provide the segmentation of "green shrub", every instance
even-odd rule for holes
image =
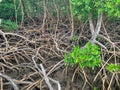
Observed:
[[[0,5],[0,11],[1,15],[0,13],[0,18],[6,19],[10,19],[11,17],[11,19],[15,16],[14,13],[15,13],[13,0],[10,0],[6,1],[8,0],[3,0],[1,4]]]
[[[100,47],[99,49],[98,45],[92,44],[89,42],[88,42],[83,49],[81,49],[77,46],[74,46],[73,50],[69,53],[64,55],[64,62],[67,64],[71,64],[69,65],[73,66],[77,64],[82,68],[86,67],[90,67],[94,69],[95,66],[100,66],[101,62],[102,62],[100,54]]]
[[[112,64],[108,64],[106,67],[111,73],[116,72],[120,72],[120,65],[114,64],[110,63]]]
[[[14,0],[3,0],[0,4],[0,18],[4,19],[5,20],[13,20],[11,21],[15,20],[14,21],[16,20],[15,14],[16,15],[17,12],[17,16],[18,18],[17,19],[20,23],[22,15],[21,12],[20,8],[18,8],[19,4],[19,0],[15,0],[16,2],[14,6]],[[15,11],[15,5],[17,9],[16,13]]]
[[[106,15],[110,17],[114,17],[112,16],[119,17],[120,19],[120,0],[71,0],[72,8],[72,9],[74,16],[76,16],[80,19],[86,19],[84,20],[88,19],[88,17],[91,13],[94,19],[95,18],[99,15],[97,14],[104,13],[104,15]]]
[[[18,25],[14,22],[10,20],[2,20],[0,27],[1,28],[5,31],[7,32],[17,30],[18,29]]]

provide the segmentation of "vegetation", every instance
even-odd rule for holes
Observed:
[[[120,14],[120,0],[0,0],[0,83],[0,90],[6,90],[10,89],[19,90],[78,90],[120,90],[120,80],[119,76],[120,72]]]
[[[110,63],[112,64],[108,64],[106,68],[112,73],[116,72],[120,72],[120,65],[114,64]]]
[[[72,7],[73,11],[73,14],[79,18],[79,19],[83,18],[81,19],[88,19],[89,16],[90,18],[91,14],[93,18],[97,18],[95,17],[99,16],[97,15],[102,13],[109,16],[110,17],[114,17],[112,16],[119,17],[120,17],[120,1],[118,0],[110,1],[112,0],[105,0],[107,1],[99,0],[100,1],[92,0],[71,0],[71,1],[73,8]]]
[[[17,12],[15,11],[15,7],[18,6],[18,2],[20,1],[17,0],[16,4],[14,4],[14,0],[3,0],[0,4],[0,14],[1,12],[0,17],[2,19],[0,27],[1,28],[5,31],[10,32],[8,31],[13,31],[18,29],[18,26],[16,21],[17,17],[16,19],[16,13],[18,13],[19,19],[20,22],[21,18],[21,14],[19,10]]]
[[[2,20],[0,27],[2,29],[4,30],[2,31],[7,31],[8,32],[13,31],[18,29],[18,25],[16,23],[9,20]]]
[[[73,8],[72,9],[74,16],[76,16],[80,19],[86,20],[84,19],[89,19],[90,31],[91,29],[92,36],[91,38],[92,42],[96,42],[97,35],[98,35],[100,30],[103,16],[103,14],[108,16],[111,17],[109,16],[113,17],[114,16],[120,18],[120,0],[113,0],[115,1],[108,0],[104,1],[100,0],[101,1],[91,0],[71,0],[72,6]],[[92,20],[92,18],[95,18],[98,17],[96,26],[95,28]]]
[[[94,43],[94,45],[89,42],[88,42],[83,49],[81,49],[77,46],[74,46],[73,51],[72,49],[71,53],[67,54],[64,55],[64,62],[67,63],[68,63],[73,66],[77,64],[82,68],[89,67],[95,68],[96,66],[100,66],[101,62],[102,62],[100,54],[100,48],[96,45]]]
[[[3,0],[0,4],[0,11],[1,15],[0,13],[0,18],[7,20],[9,19],[14,20],[15,19],[15,15],[14,2],[13,1],[15,0]]]
[[[83,21],[89,20],[89,24],[92,36],[90,40],[91,43],[88,42],[83,49],[81,49],[77,46],[75,46],[71,52],[72,53],[65,54],[64,57],[64,62],[73,66],[76,64],[78,64],[81,68],[90,67],[94,68],[96,66],[100,66],[101,62],[101,59],[99,49],[96,45],[93,45],[96,43],[100,45],[102,47],[106,48],[103,44],[96,40],[96,39],[98,36],[102,25],[103,15],[105,16],[112,17],[116,17],[120,18],[120,0],[113,0],[115,1],[108,0],[104,1],[100,0],[101,1],[89,0],[71,0],[73,15],[79,19]],[[119,65],[115,64],[109,64],[105,67],[112,73],[114,73],[119,71],[120,69]],[[93,20],[96,19],[97,17],[97,22],[96,27],[94,27]],[[108,87],[109,90],[111,85],[111,83]],[[116,63],[116,59],[115,57],[115,61]],[[115,49],[115,46],[114,47]],[[83,73],[84,75],[84,72]],[[112,80],[111,81],[112,83]]]

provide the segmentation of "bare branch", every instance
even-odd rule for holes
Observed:
[[[94,32],[92,36],[90,41],[91,41],[93,44],[96,39],[100,31],[102,20],[102,14],[99,14],[98,17],[97,24]]]
[[[67,51],[63,50],[62,50],[58,47],[58,43],[56,42],[54,38],[53,39],[57,50],[62,52],[69,53]]]
[[[8,80],[12,86],[13,86],[14,90],[19,90],[18,86],[17,86],[9,76],[5,75],[4,76],[1,72],[0,74],[0,77],[2,77]]]
[[[89,21],[90,29],[93,37],[94,31],[94,26],[92,20],[92,16],[90,14],[89,19]]]
[[[3,34],[8,35],[10,35],[17,36],[31,43],[36,43],[34,41],[30,40],[25,37],[15,33],[10,33],[8,32]]]
[[[43,0],[44,11],[44,15],[42,23],[42,27],[39,29],[43,31],[41,32],[44,32],[45,23],[47,15],[46,12],[47,14],[46,7],[46,0]]]
[[[44,76],[45,81],[48,86],[50,90],[54,90],[49,81],[49,79],[46,74],[46,72],[42,64],[40,64],[40,65],[42,72],[42,73]]]
[[[57,81],[51,78],[49,78],[49,79],[58,85],[58,90],[61,90],[61,86],[59,82],[60,81]]]
[[[5,41],[6,45],[6,51],[7,51],[9,46],[8,41],[6,37],[4,32],[1,30],[0,29],[0,33],[3,37]]]
[[[58,90],[61,90],[61,87],[59,81],[54,80],[51,78],[47,76],[51,73],[48,72],[47,74],[42,64],[38,65],[41,67],[39,68],[38,66],[34,59],[35,59],[36,55],[37,56],[37,52],[35,56],[32,57],[32,58],[36,68],[40,71],[38,72],[43,75],[42,77],[44,78],[46,83],[48,86],[50,90],[54,90],[49,81],[49,79],[53,82],[57,84],[58,86]],[[40,68],[41,68],[41,69],[40,70]]]
[[[69,0],[70,6],[70,11],[71,23],[71,39],[73,37],[74,33],[74,20],[72,10],[72,4],[71,6],[70,0]]]
[[[96,43],[105,49],[107,49],[103,44],[96,40],[95,41],[94,43]]]

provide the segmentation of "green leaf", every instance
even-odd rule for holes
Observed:
[[[78,57],[75,61],[75,63],[79,63],[79,60]]]
[[[120,17],[120,0],[104,0],[106,1],[101,0],[95,1],[97,0],[83,0],[85,1],[81,0],[71,0],[73,14],[80,19],[84,21],[87,20],[89,15],[92,14],[93,18],[97,18],[95,17],[102,12],[104,15],[104,12],[107,16],[111,16],[111,17],[115,16]]]
[[[72,50],[69,54],[65,55],[64,57],[65,59],[66,57],[65,62],[70,63],[70,65],[74,66],[75,65],[79,63],[79,64],[81,68],[88,67],[94,68],[96,66],[100,66],[101,60],[99,48],[97,45],[93,44],[92,45],[89,41],[87,44],[86,42],[85,48],[81,49],[80,50],[79,46],[74,46]],[[97,46],[96,47],[96,48],[93,47]]]
[[[115,72],[120,71],[120,65],[118,65],[111,63],[112,64],[108,64],[106,67],[111,73]]]

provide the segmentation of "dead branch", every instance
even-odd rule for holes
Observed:
[[[47,77],[46,72],[42,64],[40,64],[41,70],[44,77],[45,81],[48,86],[50,90],[54,90],[51,84],[50,84],[48,76]]]
[[[92,19],[92,15],[90,15],[88,19],[89,19],[89,24],[92,35],[93,37],[94,31],[94,27]]]
[[[6,75],[4,75],[1,73],[0,72],[0,77],[2,77],[8,80],[12,86],[13,86],[14,90],[19,90],[19,88],[18,87],[10,77]]]
[[[102,14],[100,14],[99,13],[98,18],[96,27],[93,34],[93,30],[92,31],[93,35],[92,36],[90,40],[93,44],[94,43],[100,31],[102,20]],[[91,28],[92,30],[93,28],[94,27]]]

